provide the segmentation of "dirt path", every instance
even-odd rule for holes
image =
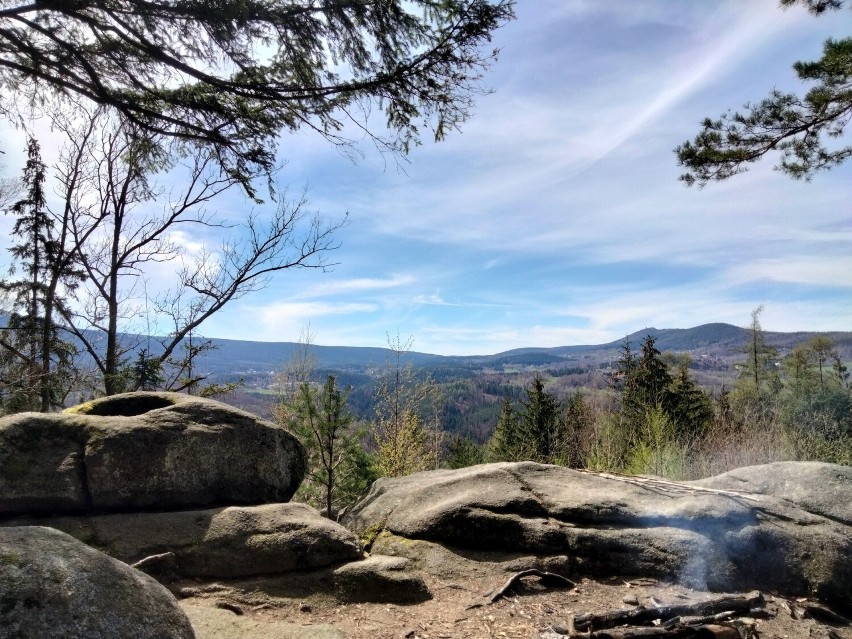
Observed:
[[[531,638],[543,631],[564,629],[571,614],[613,611],[641,605],[647,606],[692,603],[714,596],[679,586],[648,580],[602,582],[583,580],[574,588],[544,588],[537,579],[524,580],[519,589],[493,604],[487,604],[487,595],[506,582],[506,575],[496,575],[492,578],[446,581],[426,577],[434,599],[410,606],[386,604],[338,604],[321,596],[310,596],[298,600],[273,597],[264,592],[236,590],[224,585],[208,589],[206,593],[183,600],[182,604],[190,616],[199,639],[344,639],[404,639]],[[779,600],[767,596],[767,608],[772,618],[754,620],[755,637],[761,639],[852,639],[852,629],[819,622],[811,618],[794,619]],[[217,606],[234,606],[242,615]]]

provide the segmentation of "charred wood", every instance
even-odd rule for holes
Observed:
[[[635,626],[605,630],[590,634],[591,639],[742,639],[739,631],[736,627],[729,625],[708,624],[708,625],[691,626],[679,625],[671,628]]]
[[[760,608],[765,604],[762,594],[756,591],[743,595],[728,595],[691,604],[684,604],[617,611],[599,614],[582,614],[574,617],[574,627],[581,632],[602,630],[624,625],[640,626],[656,621],[664,622],[676,617],[694,616],[701,617],[722,613],[739,614],[749,614],[753,608]],[[666,628],[651,628],[651,630],[666,632]]]

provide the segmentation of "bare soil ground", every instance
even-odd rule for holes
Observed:
[[[297,598],[281,597],[262,590],[218,584],[183,589],[183,594],[192,594],[181,602],[193,622],[198,639],[304,639],[342,639],[403,639],[530,638],[542,633],[566,630],[571,615],[615,611],[633,607],[693,603],[719,595],[646,579],[598,581],[582,580],[574,587],[543,586],[537,578],[524,579],[520,585],[492,604],[488,603],[488,595],[506,583],[507,574],[484,578],[463,578],[450,581],[424,576],[433,596],[431,600],[411,605],[366,603],[358,604],[339,604],[325,596],[315,594]],[[764,639],[852,639],[852,628],[807,617],[802,619],[793,618],[788,607],[797,603],[764,593],[769,619],[744,619],[744,635]]]

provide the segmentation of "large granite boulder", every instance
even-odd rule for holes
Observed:
[[[289,501],[302,480],[305,472],[305,451],[297,439],[285,429],[219,402],[181,394],[140,392],[113,396],[73,407],[60,414],[26,413],[0,418],[0,515],[168,510]]]
[[[13,527],[0,529],[0,636],[21,639],[42,639],[46,637],[72,637],[76,639],[193,639],[194,635],[190,622],[170,592],[148,576],[54,529],[38,527]]]
[[[286,503],[247,507],[234,507],[189,511],[54,517],[45,519],[17,518],[0,523],[7,526],[44,525],[61,530],[117,559],[130,563],[155,555],[173,552],[174,556],[163,564],[176,577],[232,578],[316,569],[363,558],[357,538],[344,527],[321,516],[318,511],[304,504]]]
[[[774,496],[792,503],[810,512],[834,519],[841,523],[852,526],[852,467],[818,462],[778,462],[764,465],[739,468],[719,475],[690,483],[697,486],[748,492]]]
[[[817,595],[847,610],[852,606],[852,528],[843,522],[843,511],[852,499],[852,491],[837,482],[836,507],[799,495],[796,501],[772,495],[749,492],[747,484],[739,483],[736,491],[651,478],[633,478],[530,463],[500,463],[455,470],[424,471],[407,477],[377,480],[367,497],[349,512],[343,523],[364,537],[393,540],[395,552],[405,556],[407,547],[423,548],[400,540],[424,540],[455,549],[546,556],[568,556],[571,577],[646,576],[678,580],[691,586],[713,590],[763,589],[791,594]],[[809,468],[814,489],[846,471],[827,464],[820,470]],[[772,475],[774,468],[752,471],[755,477]]]

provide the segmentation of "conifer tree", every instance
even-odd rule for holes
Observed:
[[[639,357],[635,356],[630,349],[629,341],[625,340],[621,356],[616,366],[616,388],[621,391],[621,410],[632,430],[636,431],[650,408],[659,408],[665,411],[669,406],[669,388],[673,380],[652,336],[647,335],[640,346]]]
[[[546,391],[543,378],[536,375],[525,390],[526,398],[521,400],[521,409],[517,412],[509,397],[505,395],[500,417],[488,447],[487,460],[492,461],[535,461],[543,463],[563,463],[566,458],[568,442],[564,423],[561,418],[559,403],[554,395]]]
[[[636,357],[632,350],[630,339],[626,336],[620,347],[620,354],[615,366],[615,370],[610,378],[610,386],[621,393],[632,383],[632,377],[636,364]]]
[[[321,387],[312,380],[317,364],[317,358],[312,348],[313,336],[309,326],[304,328],[291,358],[278,378],[280,386],[280,402],[272,408],[277,421],[297,434],[307,453],[307,470],[305,479],[295,497],[325,510],[330,519],[342,508],[353,503],[365,493],[376,478],[374,457],[364,449],[361,443],[366,436],[366,429],[357,426],[349,409],[350,388],[340,389],[335,376],[329,374]]]
[[[449,468],[454,469],[463,468],[482,463],[484,459],[484,452],[481,446],[468,436],[464,436],[457,434],[449,441],[446,463]]]
[[[132,385],[135,390],[148,391],[158,390],[165,380],[162,370],[161,360],[157,357],[152,357],[147,348],[142,348],[137,353],[137,358],[132,367]]]
[[[762,304],[751,312],[751,322],[748,329],[749,335],[749,340],[746,350],[747,358],[741,365],[738,388],[741,392],[759,399],[765,396],[767,391],[771,389],[777,389],[777,376],[774,370],[774,359],[777,355],[777,349],[767,344],[765,333],[760,322],[760,316],[764,309]]]
[[[526,400],[521,400],[522,406],[519,422],[519,429],[525,443],[525,447],[531,453],[528,459],[543,463],[561,463],[566,450],[566,443],[560,418],[558,402],[555,396],[545,390],[544,379],[537,374],[526,389],[527,395]]]
[[[658,436],[662,433],[680,438],[689,439],[703,432],[713,418],[712,402],[709,397],[689,376],[689,357],[683,357],[678,361],[675,376],[670,372],[668,363],[656,346],[656,340],[648,334],[641,344],[639,358],[634,356],[627,345],[622,351],[622,356],[617,365],[617,372],[621,394],[621,412],[624,426],[628,429],[627,439],[635,445],[648,443],[643,440],[650,429]],[[663,423],[667,425],[663,430],[656,427]],[[650,425],[649,419],[656,420]]]
[[[667,364],[663,361],[661,352],[656,348],[656,341],[651,335],[647,335],[641,344],[640,355],[633,377],[635,394],[634,401],[639,401],[645,407],[662,406],[665,410],[667,402],[667,392],[672,382],[672,377],[669,372]]]
[[[731,391],[724,385],[722,385],[718,394],[715,398],[714,407],[714,431],[718,431],[724,434],[731,433],[738,429],[737,417],[734,410],[731,400]]]
[[[693,439],[703,434],[711,423],[714,415],[711,401],[707,393],[696,384],[689,375],[690,357],[683,356],[680,360],[675,374],[668,389],[667,413],[673,425],[674,432],[679,438],[688,440]]]
[[[576,391],[566,399],[563,417],[563,425],[565,441],[562,463],[571,468],[585,468],[587,457],[590,453],[593,422],[593,417],[590,409],[580,391]]]
[[[16,217],[11,234],[20,241],[9,249],[13,259],[10,277],[21,271],[21,278],[0,281],[0,288],[10,299],[12,309],[4,335],[0,340],[3,364],[3,383],[7,393],[5,404],[8,411],[37,410],[45,412],[62,405],[75,376],[73,361],[75,350],[72,344],[63,338],[54,316],[65,308],[65,295],[74,291],[82,276],[74,264],[72,255],[65,249],[66,228],[57,236],[54,219],[47,208],[45,193],[46,167],[41,158],[40,147],[36,139],[30,137],[27,147],[27,160],[23,176],[26,194],[12,206],[10,212]]]
[[[289,403],[289,425],[305,446],[308,458],[308,467],[304,485],[300,489],[300,496],[312,503],[321,504],[329,518],[334,518],[336,512],[366,490],[374,478],[362,462],[360,438],[362,433],[354,427],[354,418],[348,408],[348,396],[351,389],[339,389],[335,375],[328,375],[321,389],[317,388],[307,381],[300,382],[295,396]]]
[[[504,396],[500,415],[490,441],[487,448],[486,458],[488,462],[509,461],[519,461],[525,458],[527,452],[524,448],[525,443],[519,429],[518,418],[513,404],[508,394]]]

